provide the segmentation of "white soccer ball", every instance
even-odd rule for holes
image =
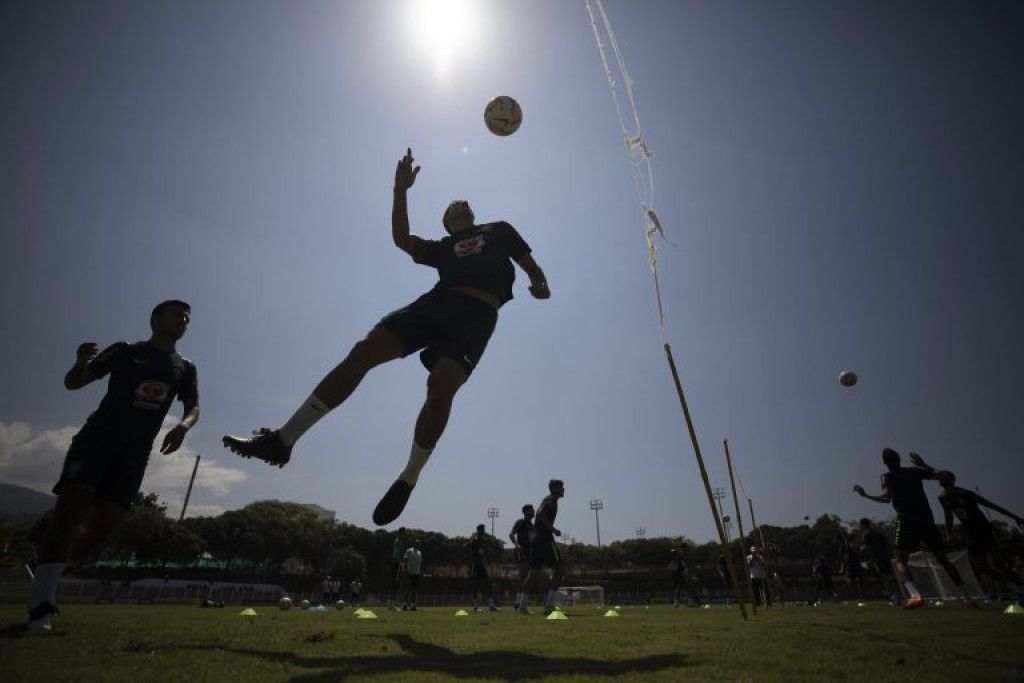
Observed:
[[[500,136],[507,136],[513,134],[519,127],[522,121],[523,115],[521,107],[514,98],[507,96],[497,96],[488,102],[485,108],[484,118],[487,128],[494,134]]]
[[[279,600],[278,604],[279,610],[289,610],[292,606],[292,601],[290,597],[284,596]]]
[[[308,599],[303,599],[300,604],[303,609],[307,609],[309,608],[311,603]]]
[[[340,611],[341,610],[343,610],[346,606],[346,602],[343,600],[338,600],[335,604],[336,609]]]

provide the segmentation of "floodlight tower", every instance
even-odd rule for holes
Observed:
[[[712,497],[717,504],[719,511],[719,517],[724,521],[724,530],[727,544],[730,540],[729,532],[730,530],[730,524],[724,513],[722,502],[726,495],[724,489],[720,487],[717,487],[713,489]]]
[[[495,507],[490,507],[487,511],[487,515],[491,521],[491,535],[494,536],[495,534],[494,523],[495,525],[495,520],[499,515],[499,508]]]
[[[646,533],[646,528],[642,527],[637,527],[635,531],[636,531],[636,535],[641,538],[645,537]]]
[[[595,517],[597,536],[597,544],[599,548],[601,547],[599,517],[599,512],[603,507],[603,500],[597,499],[593,499],[589,501],[589,508],[595,512]]]

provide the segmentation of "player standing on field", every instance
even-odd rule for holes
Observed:
[[[864,547],[872,559],[876,570],[882,579],[889,601],[893,606],[897,604],[900,591],[894,572],[891,559],[892,555],[890,547],[885,535],[873,526],[870,518],[862,518],[859,523],[863,533]]]
[[[530,276],[529,292],[538,300],[551,297],[544,273],[531,256],[531,249],[514,228],[504,221],[477,225],[470,205],[464,200],[451,201],[441,221],[449,235],[441,240],[426,240],[410,233],[406,196],[419,171],[409,149],[396,167],[392,216],[392,237],[395,245],[418,263],[437,269],[439,278],[435,287],[412,303],[385,316],[316,387],[308,399],[279,430],[261,429],[254,438],[224,437],[224,445],[242,457],[255,457],[280,467],[288,462],[295,442],[321,418],[343,402],[352,393],[370,369],[422,349],[420,359],[429,372],[426,398],[415,424],[414,437],[407,465],[375,508],[372,521],[379,525],[389,524],[401,514],[422,470],[447,424],[453,397],[479,363],[498,318],[498,309],[513,298],[514,261]]]
[[[497,611],[493,590],[487,570],[488,552],[494,537],[487,535],[484,524],[478,524],[475,532],[465,546],[470,556],[470,576],[473,586],[472,608],[476,612],[481,611],[480,604],[484,587],[486,587],[488,595],[488,607],[490,611]]]
[[[920,466],[911,468],[901,467],[899,454],[891,448],[884,448],[881,458],[889,470],[881,475],[882,493],[876,496],[867,494],[859,484],[852,489],[861,496],[880,503],[891,503],[897,514],[896,546],[896,569],[909,595],[906,608],[911,609],[923,607],[925,603],[912,579],[907,563],[909,556],[922,542],[928,547],[961,593],[965,606],[977,608],[972,599],[968,596],[959,572],[946,556],[943,543],[922,485],[923,480],[934,478],[934,471]],[[912,454],[910,459],[916,464],[920,457]]]
[[[108,388],[99,406],[73,438],[60,477],[53,490],[58,496],[52,519],[39,544],[39,562],[32,582],[27,630],[37,632],[52,630],[52,616],[57,610],[57,586],[67,562],[78,563],[101,545],[124,517],[140,487],[155,438],[174,399],[179,398],[185,408],[182,420],[166,434],[159,452],[169,454],[179,449],[187,432],[199,418],[196,366],[175,351],[176,343],[186,332],[190,318],[190,305],[177,299],[158,303],[150,315],[151,338],[143,342],[116,342],[97,355],[97,345],[88,341],[77,348],[75,365],[65,375],[64,386],[75,391],[109,374]],[[75,539],[76,530],[84,524],[84,531]]]
[[[509,535],[513,546],[519,574],[520,587],[529,571],[530,547],[531,543],[530,539],[534,527],[533,522],[535,514],[533,505],[527,504],[522,507],[523,517],[516,521]],[[517,592],[515,603],[518,607],[522,600],[523,592]]]
[[[410,542],[409,546],[406,550],[404,556],[404,562],[406,575],[408,583],[408,588],[405,603],[402,610],[410,610],[414,611],[418,608],[416,606],[417,592],[420,581],[422,561],[422,553],[416,546],[415,542]]]
[[[548,484],[549,495],[544,498],[537,511],[530,551],[530,569],[523,584],[521,601],[516,609],[521,613],[528,613],[528,597],[537,582],[539,574],[547,567],[552,568],[553,574],[546,593],[545,602],[545,614],[550,614],[554,607],[555,587],[561,584],[563,576],[563,569],[555,541],[555,536],[561,536],[561,532],[554,525],[558,510],[558,499],[564,497],[564,482],[553,479]]]

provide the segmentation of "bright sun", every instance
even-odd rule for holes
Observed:
[[[475,45],[478,31],[478,14],[479,0],[412,0],[411,25],[417,45],[433,59],[440,77],[446,77],[455,58],[468,54]]]

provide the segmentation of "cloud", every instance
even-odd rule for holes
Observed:
[[[71,440],[80,428],[72,426],[39,431],[27,422],[0,422],[0,480],[41,491],[49,492],[59,476]],[[169,513],[176,516],[181,506],[195,460],[196,452],[186,445],[173,454],[163,455],[158,449],[167,431],[177,424],[177,419],[166,418],[157,437],[142,486],[143,491],[157,493],[161,501],[167,504]],[[226,495],[236,485],[246,480],[248,475],[243,471],[219,465],[209,459],[200,461],[192,494],[193,501],[200,492],[217,497]],[[225,508],[207,503],[193,505],[190,501],[189,516],[221,514]]]

